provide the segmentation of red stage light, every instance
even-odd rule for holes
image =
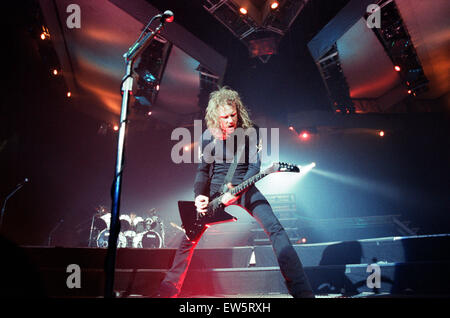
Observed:
[[[166,22],[169,23],[173,22],[174,21],[174,17],[172,14],[172,16],[165,19]]]
[[[118,125],[114,125],[113,129],[114,131],[118,131],[119,130],[119,126]]]
[[[305,140],[309,139],[310,136],[308,132],[304,132],[300,133],[299,137],[304,140]]]
[[[243,15],[247,14],[248,11],[246,11],[248,10],[243,7],[242,6],[239,10],[241,14],[245,14]]]
[[[383,137],[385,135],[384,131],[380,130],[382,131],[378,131],[380,132],[378,133],[380,137]]]
[[[66,94],[69,99],[71,96],[71,92],[69,92],[71,91],[67,92],[67,94]]]
[[[276,2],[272,2],[270,7],[274,10],[275,9],[279,6],[279,3],[275,1]]]
[[[397,66],[394,66],[395,71],[400,72],[401,69],[400,66],[396,65]]]
[[[289,130],[293,131],[294,129],[295,128],[291,126],[290,125]]]

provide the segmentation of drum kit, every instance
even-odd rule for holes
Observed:
[[[164,225],[162,221],[156,213],[156,209],[154,208],[147,212],[148,216],[144,218],[138,216],[134,213],[120,215],[120,230],[117,243],[117,248],[161,248],[165,246],[164,241]],[[107,248],[110,231],[111,213],[109,213],[105,207],[99,205],[92,219],[89,243],[89,247]]]

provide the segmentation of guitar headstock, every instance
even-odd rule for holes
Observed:
[[[268,173],[275,172],[296,172],[296,173],[300,172],[300,170],[298,166],[293,164],[282,162],[275,162],[266,170]]]

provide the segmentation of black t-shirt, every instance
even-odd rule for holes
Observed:
[[[225,140],[219,140],[214,138],[207,129],[203,134],[199,143],[199,162],[194,183],[194,193],[195,197],[201,194],[207,196],[210,194],[210,184],[218,186],[223,185],[230,166],[233,160],[239,160],[231,182],[233,186],[237,185],[251,177],[259,173],[261,164],[259,151],[261,146],[259,138],[259,130],[257,126],[245,130],[238,128],[230,137]]]

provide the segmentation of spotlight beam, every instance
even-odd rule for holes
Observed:
[[[401,190],[397,187],[390,185],[384,183],[366,180],[362,178],[346,175],[320,169],[316,169],[312,172],[335,181],[340,182],[344,184],[356,187],[371,192],[378,193],[383,196],[391,199],[396,200],[402,196]]]
[[[317,165],[315,164],[317,163],[313,162],[309,164],[304,166],[298,166],[300,169],[300,175],[303,176],[305,175],[310,171]]]

